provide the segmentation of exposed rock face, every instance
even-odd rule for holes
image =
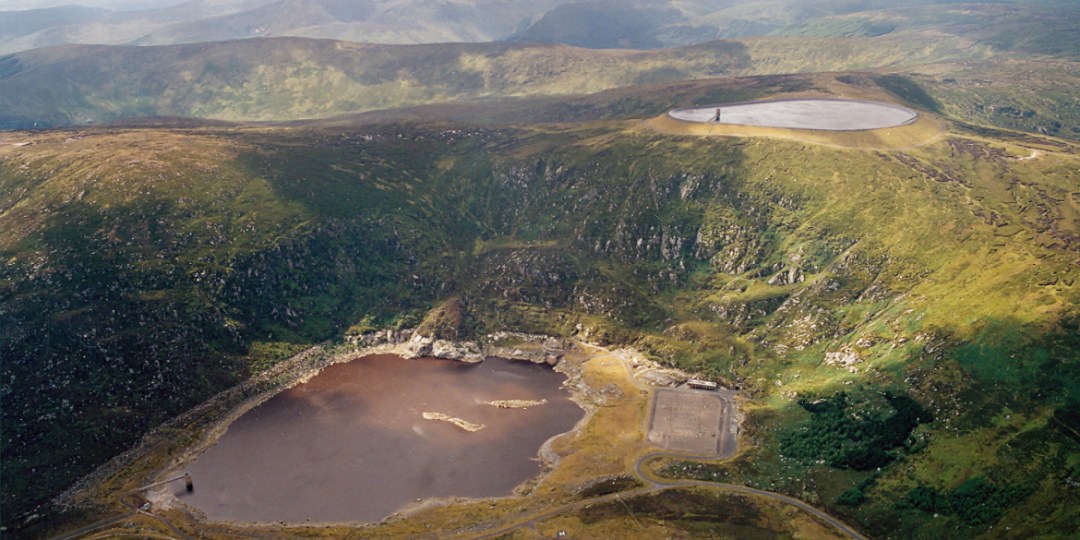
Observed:
[[[349,343],[360,348],[390,346],[392,352],[407,358],[430,357],[462,361],[473,363],[482,361],[485,357],[494,357],[557,365],[564,355],[568,345],[561,339],[548,336],[519,333],[501,332],[484,336],[481,341],[482,345],[474,341],[458,341],[439,339],[423,334],[414,329],[398,330],[386,329],[345,337]]]
[[[692,375],[676,368],[662,366],[636,350],[624,348],[613,351],[617,355],[623,358],[633,370],[635,380],[650,386],[659,387],[676,387],[692,377]]]
[[[360,348],[373,347],[383,345],[396,345],[407,341],[412,337],[413,331],[408,329],[402,330],[385,329],[354,335],[350,335],[346,336],[346,341]]]
[[[348,342],[360,348],[368,348],[382,346],[390,346],[389,352],[408,358],[430,357],[475,363],[481,361],[487,356],[476,342],[468,341],[458,342],[434,338],[429,336],[422,335],[414,330],[396,330],[386,329],[346,337]]]
[[[857,365],[861,360],[858,354],[853,351],[847,349],[835,352],[825,352],[824,364],[845,368],[852,372],[857,372]]]
[[[484,361],[485,356],[475,342],[453,342],[429,337],[414,333],[409,340],[400,347],[402,356],[409,358],[431,357],[463,361],[472,363]]]
[[[499,332],[485,336],[484,340],[485,344],[484,350],[485,356],[490,356],[516,360],[521,360],[552,365],[556,365],[562,358],[567,348],[566,344],[563,340],[548,336],[521,333]]]
[[[688,380],[685,374],[677,370],[671,369],[644,369],[637,376],[638,380],[650,386],[659,387],[674,387]]]
[[[610,383],[599,390],[587,394],[593,401],[597,405],[603,407],[612,405],[624,397],[624,393],[620,387],[614,383]]]

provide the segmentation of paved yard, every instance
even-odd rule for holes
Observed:
[[[733,391],[713,391],[663,388],[656,390],[650,418],[648,442],[660,448],[676,452],[722,457],[734,454],[736,439],[731,419],[733,408]]]

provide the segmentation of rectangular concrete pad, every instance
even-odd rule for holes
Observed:
[[[723,392],[683,389],[656,389],[647,440],[651,444],[670,451],[691,454],[713,456],[728,455],[734,451],[734,434],[729,433],[731,406],[730,396]]]

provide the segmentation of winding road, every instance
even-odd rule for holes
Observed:
[[[854,540],[867,540],[865,536],[834,517],[802,501],[786,495],[734,484],[692,480],[671,480],[654,478],[643,471],[643,466],[649,461],[656,458],[693,459],[700,459],[700,456],[679,455],[666,452],[653,452],[642,456],[634,464],[633,473],[641,481],[648,485],[645,487],[573,502],[530,516],[514,523],[472,538],[472,540],[486,540],[496,538],[523,528],[535,528],[539,523],[560,515],[582,509],[592,505],[669,490],[696,487],[738,493],[770,499],[799,508],[831,526],[844,535]]]
[[[740,485],[696,480],[679,480],[656,478],[646,473],[644,466],[653,459],[666,458],[689,460],[710,459],[699,455],[682,454],[664,451],[654,451],[641,456],[635,461],[632,472],[637,479],[647,485],[644,487],[573,502],[528,516],[520,520],[472,538],[472,540],[483,540],[496,538],[523,528],[536,528],[537,524],[557,516],[585,508],[592,505],[669,490],[695,487],[737,493],[765,498],[793,506],[817,518],[853,540],[867,540],[865,536],[831,515],[801,500],[782,494]],[[583,344],[619,359],[625,368],[630,381],[641,390],[650,391],[651,398],[655,400],[655,393],[637,380],[627,358],[623,355],[603,347],[590,344]]]
[[[782,494],[734,484],[694,480],[679,480],[657,479],[646,474],[642,468],[648,461],[658,458],[668,458],[688,460],[699,459],[694,456],[673,454],[666,452],[653,452],[643,456],[636,461],[634,467],[634,474],[641,480],[650,484],[657,490],[684,487],[702,487],[757,496],[774,500],[796,507],[822,520],[850,538],[858,540],[867,540],[864,536],[839,520],[801,500]]]
[[[144,515],[161,523],[173,534],[172,538],[187,540],[192,538],[182,532],[165,516],[154,514],[140,509],[135,502],[128,500],[129,497],[145,490],[174,481],[184,479],[184,474],[172,478],[137,488],[124,493],[118,499],[121,504],[131,510],[121,515],[103,519],[55,537],[51,540],[72,540],[140,515]]]

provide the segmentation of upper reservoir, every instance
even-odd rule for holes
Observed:
[[[871,101],[828,99],[791,99],[720,105],[672,110],[669,114],[672,118],[690,122],[831,131],[852,131],[878,129],[904,125],[915,121],[918,115],[915,111],[898,105]]]
[[[284,391],[240,416],[220,439],[187,467],[194,480],[195,493],[186,493],[180,484],[174,494],[214,520],[312,522],[378,521],[420,498],[509,496],[514,487],[542,472],[537,452],[546,439],[570,430],[585,414],[561,387],[566,378],[545,366],[493,358],[478,364],[432,359],[407,359],[380,354],[329,367],[305,383]]]

